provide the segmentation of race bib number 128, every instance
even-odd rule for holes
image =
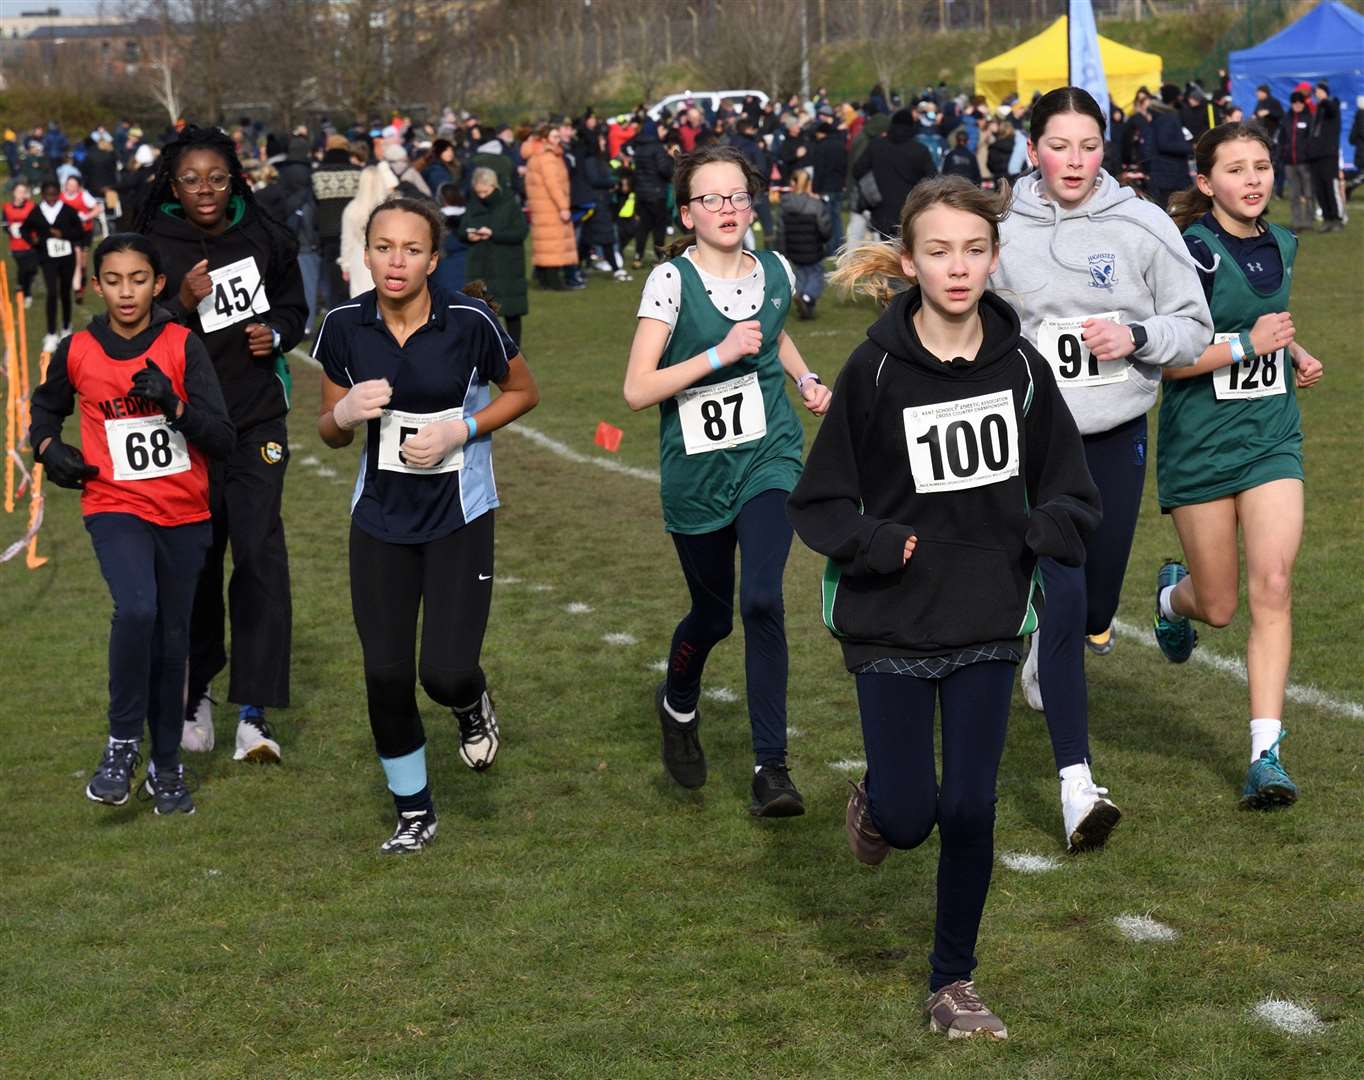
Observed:
[[[1215,369],[1212,374],[1215,397],[1220,401],[1251,400],[1285,394],[1287,389],[1288,357],[1285,348],[1264,356],[1248,357],[1241,363],[1234,363]],[[1237,334],[1219,333],[1214,335],[1214,343],[1218,344],[1237,338]]]
[[[998,393],[904,409],[903,414],[910,466],[916,490],[922,493],[962,490],[1000,482],[1019,474],[1018,436],[1012,391],[1006,390]]]

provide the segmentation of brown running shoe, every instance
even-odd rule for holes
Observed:
[[[928,997],[925,1010],[930,1020],[930,1030],[935,1033],[945,1032],[950,1039],[967,1038],[978,1035],[985,1035],[998,1040],[1008,1039],[1007,1030],[1003,1022],[985,1006],[976,993],[973,981],[959,979]]]
[[[846,830],[851,850],[855,857],[865,865],[876,866],[885,860],[891,848],[874,826],[870,816],[864,775],[862,779],[855,783],[848,781],[853,790],[847,806],[846,817]]]

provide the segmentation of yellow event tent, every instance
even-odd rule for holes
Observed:
[[[1008,94],[1015,93],[1026,103],[1036,91],[1044,92],[1067,83],[1068,71],[1068,18],[1062,15],[1042,33],[1006,52],[975,65],[975,92],[984,96],[990,108],[997,107]],[[1100,35],[1099,43],[1111,101],[1129,112],[1138,87],[1144,85],[1157,95],[1161,81],[1162,57],[1125,46]]]

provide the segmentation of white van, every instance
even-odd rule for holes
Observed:
[[[754,97],[760,105],[767,105],[769,96],[760,90],[742,90],[705,91],[686,91],[666,96],[648,109],[647,114],[651,119],[658,120],[664,110],[674,111],[685,102],[693,102],[705,112],[708,106],[711,114],[716,113],[723,102],[741,108],[747,98]]]

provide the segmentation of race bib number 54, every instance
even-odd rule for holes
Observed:
[[[686,455],[691,455],[726,449],[763,438],[766,433],[766,418],[763,396],[756,371],[720,384],[689,388],[676,395]]]
[[[1056,373],[1058,385],[1062,387],[1095,386],[1125,381],[1130,364],[1127,359],[1100,361],[1085,347],[1082,339],[1083,325],[1089,319],[1104,319],[1120,323],[1120,312],[1111,311],[1090,315],[1067,318],[1042,320],[1037,330],[1037,347]]]
[[[1012,391],[1006,390],[998,393],[904,409],[903,416],[910,465],[915,487],[921,493],[962,490],[1001,482],[1019,474],[1018,438]]]
[[[163,416],[123,418],[105,421],[105,430],[115,481],[134,481],[162,477],[188,471],[192,466],[184,434],[169,428]]]
[[[1212,374],[1215,397],[1220,401],[1252,400],[1285,394],[1287,390],[1288,358],[1285,348],[1264,356],[1248,357],[1241,363],[1234,363],[1215,369]],[[1218,344],[1237,338],[1237,334],[1219,333],[1214,335],[1214,343]]]
[[[463,465],[463,447],[456,449],[434,467],[422,468],[410,464],[402,452],[402,445],[410,437],[429,424],[443,421],[462,419],[463,408],[459,407],[437,413],[419,414],[394,410],[384,410],[379,421],[379,442],[378,465],[379,470],[418,475],[442,474],[458,471]]]
[[[197,310],[204,333],[211,333],[270,310],[270,304],[263,287],[259,270],[254,257],[248,257],[210,271],[211,291],[199,304]]]

